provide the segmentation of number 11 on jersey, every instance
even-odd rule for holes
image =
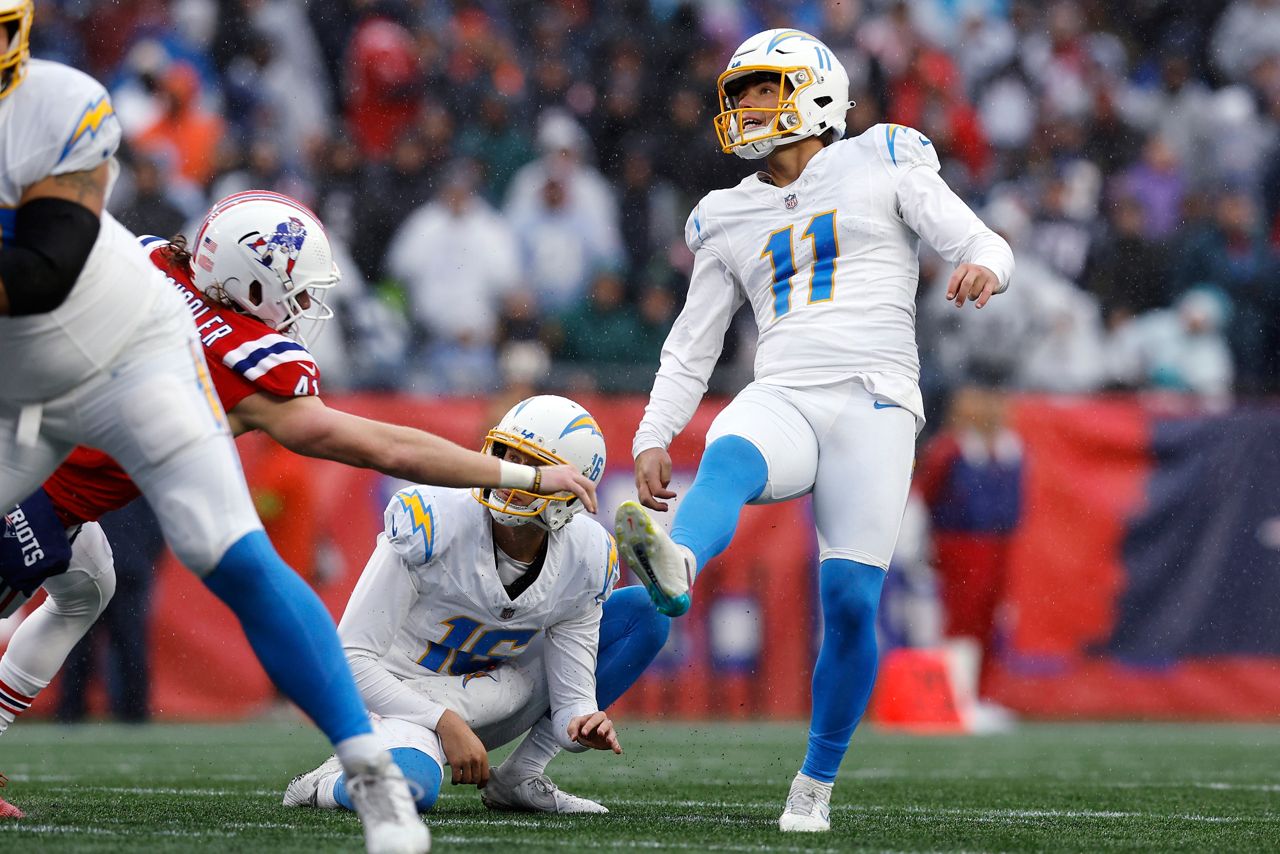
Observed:
[[[830,301],[834,294],[834,275],[839,251],[836,230],[836,211],[832,210],[813,216],[801,236],[813,243],[813,262],[809,282],[808,304]],[[772,265],[775,317],[779,318],[789,311],[792,277],[796,274],[793,247],[793,224],[771,233],[760,257],[768,257]]]

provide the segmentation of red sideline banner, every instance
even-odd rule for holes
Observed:
[[[1009,638],[993,675],[993,698],[1030,717],[1077,719],[1129,718],[1275,721],[1280,714],[1280,653],[1275,616],[1276,543],[1268,540],[1280,511],[1280,454],[1275,450],[1280,411],[1274,407],[1245,408],[1215,415],[1185,411],[1160,398],[1022,398],[1015,407],[1015,425],[1025,445],[1025,513],[1014,539],[1006,598]],[[1162,601],[1166,614],[1151,616]]]
[[[1008,638],[992,679],[994,698],[1027,716],[1043,718],[1134,718],[1275,720],[1280,711],[1280,657],[1266,650],[1247,654],[1200,654],[1192,642],[1174,659],[1154,663],[1127,653],[1160,631],[1134,620],[1147,612],[1135,574],[1150,557],[1125,546],[1161,482],[1152,440],[1162,427],[1136,399],[1023,398],[1015,407],[1016,425],[1025,446],[1025,512],[1015,540],[1006,599]],[[731,548],[703,572],[692,613],[674,622],[670,645],[618,706],[619,713],[633,717],[802,719],[808,716],[810,675],[819,628],[815,606],[815,544],[807,501],[746,509]],[[399,484],[373,473],[292,456],[259,437],[246,437],[239,442],[249,479],[276,546],[317,588],[336,620],[381,528],[381,509]],[[273,691],[229,612],[191,575],[167,556],[159,570],[152,608],[152,708],[160,719],[232,719],[264,711],[274,700]],[[474,401],[438,401],[386,396],[354,396],[330,402],[360,415],[419,426],[475,449],[505,407]],[[634,495],[628,447],[644,406],[639,399],[583,399],[606,435],[610,461],[601,490],[601,521],[608,523],[618,502]],[[691,480],[707,428],[724,401],[704,404],[672,449],[678,489]],[[48,712],[57,690],[43,691],[36,709]],[[1222,545],[1207,534],[1195,550],[1208,553]]]

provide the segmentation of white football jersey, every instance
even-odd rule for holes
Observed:
[[[1005,288],[1012,272],[1013,256],[1005,241],[985,226],[937,175],[940,165],[932,142],[917,131],[901,125],[880,124],[854,138],[837,141],[817,152],[794,183],[780,188],[752,174],[734,187],[709,193],[690,214],[685,240],[696,256],[687,301],[664,346],[661,367],[633,450],[666,445],[688,420],[705,390],[731,317],[744,299],[751,304],[759,332],[754,374],[757,382],[788,387],[823,385],[860,376],[872,389],[924,417],[918,388],[919,362],[915,334],[915,304],[919,270],[917,251],[921,237],[952,263],[971,262],[990,267]]]
[[[130,233],[104,210],[98,239],[67,300],[52,313],[0,320],[0,398],[21,401],[43,401],[74,386],[105,365],[124,347],[164,282]],[[92,170],[113,158],[122,133],[105,89],[90,76],[59,63],[32,59],[22,84],[0,103],[0,241],[14,229],[20,199],[28,188],[47,177]]]
[[[594,670],[601,606],[611,593],[619,573],[617,549],[612,536],[595,520],[581,515],[549,535],[545,558],[536,580],[512,601],[498,575],[492,531],[493,517],[467,490],[416,486],[399,491],[388,504],[380,546],[385,541],[399,557],[398,566],[371,562],[353,595],[340,629],[345,644],[358,636],[363,647],[383,648],[376,635],[394,631],[380,664],[393,675],[405,681],[428,674],[464,675],[500,665],[521,655],[540,632],[547,636],[547,646],[568,650],[564,656],[548,655],[553,707],[582,703],[594,710]],[[405,573],[412,585],[369,577],[370,571]],[[377,590],[403,601],[376,603],[364,591]],[[569,660],[571,673],[551,673],[552,662]],[[393,626],[361,625],[376,619]]]

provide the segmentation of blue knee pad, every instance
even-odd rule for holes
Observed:
[[[727,547],[731,541],[743,506],[760,495],[768,481],[768,466],[757,447],[742,436],[728,435],[714,440],[707,448],[701,460],[694,483],[682,501],[673,522],[672,539],[677,543],[688,547],[696,557],[698,570]]]
[[[279,557],[264,532],[259,530],[245,535],[228,549],[213,571],[203,579],[206,586],[235,613],[262,667],[282,693],[299,706],[334,744],[357,735],[373,732],[341,646],[332,617],[313,590]]]
[[[410,789],[417,793],[415,804],[419,812],[426,812],[432,809],[438,799],[442,781],[442,767],[427,754],[414,748],[400,747],[389,750],[392,758],[400,768],[410,785]],[[345,772],[336,783],[334,789],[334,797],[339,805],[349,810],[354,810],[346,786],[347,779]]]
[[[596,673],[598,709],[607,709],[636,681],[665,645],[670,627],[670,618],[658,612],[645,588],[638,585],[616,590],[604,604],[600,630]]]
[[[821,563],[819,584],[824,626],[824,634],[812,681],[813,713],[803,774],[825,782],[833,782],[852,735],[867,706],[878,668],[878,652],[876,638],[876,617],[886,572],[878,567],[842,559],[828,559]]]

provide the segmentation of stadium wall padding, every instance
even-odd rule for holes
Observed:
[[[1028,717],[1054,719],[1113,718],[1275,720],[1280,713],[1280,469],[1280,407],[1264,407],[1207,415],[1128,398],[1029,397],[1018,400],[1013,416],[1026,448],[1024,519],[1015,539],[1003,613],[1001,654],[993,677],[994,697]],[[732,547],[702,574],[691,615],[675,622],[669,647],[616,710],[623,717],[803,719],[807,717],[812,660],[820,630],[814,605],[815,548],[808,505],[805,501],[747,509]],[[236,719],[269,711],[276,698],[230,613],[168,555],[158,570],[151,620],[152,708],[160,719]],[[318,461],[281,465],[280,450],[261,437],[247,436],[239,444],[252,487],[284,501],[273,524],[282,551],[314,582],[336,620],[380,529],[382,508],[399,484],[376,474]],[[422,427],[474,448],[502,409],[480,402],[363,395],[330,399],[330,404],[363,415]],[[607,437],[610,462],[601,491],[602,521],[633,491],[629,446],[644,400],[583,398]],[[678,487],[690,482],[708,424],[725,401],[706,401],[672,449]],[[41,695],[35,714],[50,711],[55,690]]]

